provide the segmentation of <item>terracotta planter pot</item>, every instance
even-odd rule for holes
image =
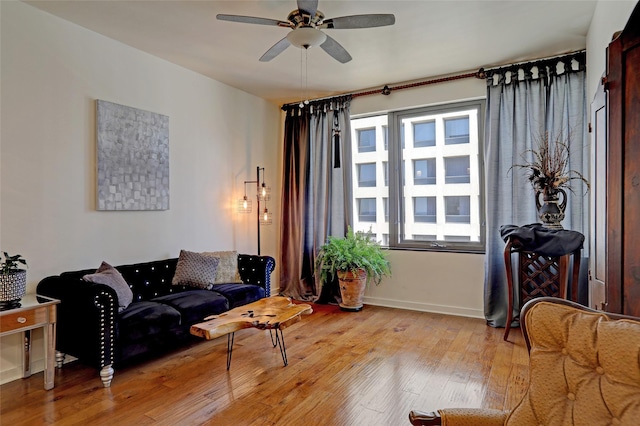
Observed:
[[[367,274],[364,270],[360,270],[358,274],[354,275],[351,271],[337,271],[342,301],[340,305],[341,310],[354,311],[360,311],[363,307],[363,297],[366,285]]]

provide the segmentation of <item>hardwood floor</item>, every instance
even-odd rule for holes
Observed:
[[[56,371],[56,387],[48,392],[43,389],[43,372],[0,386],[0,425],[58,424],[63,425],[181,425],[204,424],[229,425],[408,425],[407,415],[411,409],[430,410],[446,407],[512,408],[524,393],[528,382],[528,354],[519,328],[511,331],[509,343],[502,340],[503,329],[487,327],[484,320],[370,306],[358,313],[341,312],[337,306],[313,305],[314,313],[284,331],[289,365],[283,368],[280,350],[272,348],[268,332],[250,329],[236,333],[231,370],[226,372],[226,338],[199,342],[154,360],[117,370],[111,388],[103,388],[96,370],[74,362]]]

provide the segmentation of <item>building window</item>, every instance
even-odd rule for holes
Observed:
[[[357,165],[358,181],[358,187],[376,187],[376,163],[364,163]]]
[[[445,173],[445,184],[470,183],[470,160],[469,156],[458,156],[454,157],[444,157]]]
[[[444,196],[445,206],[445,214],[446,222],[459,223],[470,223],[470,196]]]
[[[436,223],[436,197],[413,197],[414,222],[432,223]]]
[[[420,241],[432,241],[436,240],[437,236],[432,234],[433,235],[418,234],[414,234],[411,236],[413,240]]]
[[[383,197],[383,201],[384,215],[385,222],[388,222],[389,220],[389,202],[388,197]]]
[[[369,128],[367,129],[358,129],[357,133],[358,153],[368,152],[374,152],[376,149],[376,128]]]
[[[470,237],[468,236],[447,235],[446,235],[445,234],[444,239],[445,241],[454,242],[466,242],[470,241]]]
[[[358,215],[359,221],[364,222],[376,222],[376,198],[361,198],[357,199],[358,209]]]
[[[388,126],[386,125],[384,125],[380,127],[382,127],[383,143],[384,147],[384,151],[388,151]]]
[[[469,143],[469,117],[461,117],[459,118],[453,118],[445,120],[445,145],[464,144]]]
[[[389,177],[388,170],[389,170],[388,165],[388,161],[384,161],[382,162],[383,166],[383,170],[384,186],[387,187],[388,187],[388,175]]]
[[[413,179],[414,185],[431,185],[436,184],[436,161],[434,157],[430,159],[421,159],[413,161],[414,174]]]
[[[355,172],[352,187],[354,208],[353,227],[354,231],[367,231],[371,228],[378,240],[385,239],[391,248],[476,252],[484,251],[484,205],[481,140],[484,109],[484,101],[479,100],[397,111],[382,115],[351,118],[352,141],[352,166]],[[361,151],[360,133],[367,130],[385,141],[376,151]],[[382,179],[367,179],[369,172],[362,167],[372,170],[382,170]],[[384,215],[376,216],[376,207],[384,209]]]
[[[436,145],[436,134],[435,121],[428,121],[426,122],[421,122],[413,123],[414,139],[413,147],[430,147]]]

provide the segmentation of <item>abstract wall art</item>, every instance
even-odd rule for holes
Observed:
[[[158,114],[97,99],[97,210],[118,211],[147,210],[169,210],[169,116]]]

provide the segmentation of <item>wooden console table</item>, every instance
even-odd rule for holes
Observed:
[[[24,348],[22,355],[23,378],[31,376],[31,330],[38,328],[43,328],[44,332],[45,357],[44,378],[44,389],[49,390],[54,387],[54,369],[56,336],[55,332],[56,316],[56,305],[61,301],[47,297],[34,294],[27,294],[20,301],[19,306],[0,312],[0,337],[16,333],[22,333]]]

